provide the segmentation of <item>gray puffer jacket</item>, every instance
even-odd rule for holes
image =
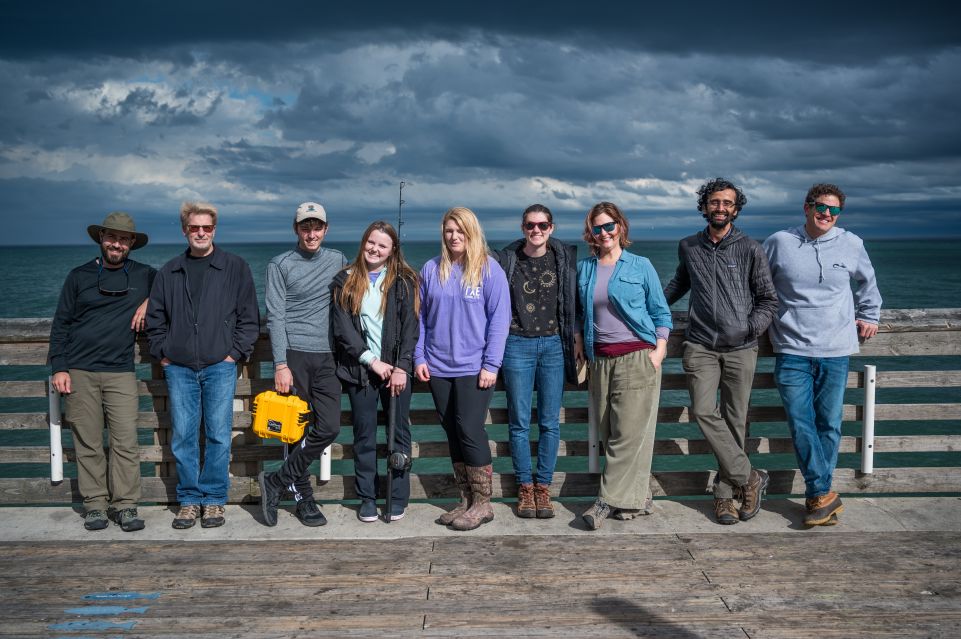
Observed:
[[[678,249],[679,265],[673,278],[663,291],[668,303],[673,304],[690,290],[689,319],[685,338],[712,350],[723,352],[738,350],[755,346],[759,335],[766,330],[777,312],[778,302],[766,255],[759,243],[733,227],[717,245],[711,241],[706,229],[680,241]]]

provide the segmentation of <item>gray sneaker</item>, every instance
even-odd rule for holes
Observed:
[[[108,510],[108,517],[115,523],[119,525],[124,532],[133,532],[145,529],[145,522],[138,516],[138,512],[136,508],[126,508],[118,510],[112,508]]]
[[[84,528],[89,531],[101,530],[106,529],[109,525],[109,521],[107,516],[103,510],[90,510],[85,513],[84,518]]]
[[[590,508],[582,515],[582,519],[590,530],[596,530],[600,528],[603,522],[611,513],[611,507],[599,498],[598,498]]]

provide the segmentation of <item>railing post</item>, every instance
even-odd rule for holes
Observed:
[[[48,379],[48,420],[50,440],[50,475],[51,483],[58,484],[63,481],[63,457],[61,435],[62,416],[60,402],[60,394],[53,385],[53,378],[51,375]]]
[[[861,472],[865,474],[873,474],[874,438],[875,403],[876,389],[876,365],[864,365],[864,393],[863,416]]]

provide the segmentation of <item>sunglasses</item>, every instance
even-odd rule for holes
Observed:
[[[612,233],[615,229],[618,223],[613,221],[606,223],[592,226],[591,229],[593,235],[599,235],[603,231],[608,233]]]
[[[202,229],[204,233],[212,233],[215,228],[215,225],[192,225],[187,225],[187,231],[192,234],[198,232]]]
[[[524,225],[525,230],[531,231],[537,228],[542,231],[547,231],[552,227],[551,223],[541,221],[543,222],[526,222]]]
[[[829,211],[831,216],[835,216],[839,215],[842,210],[840,206],[832,206],[825,204],[812,202],[809,204],[813,204],[816,211],[823,214],[824,212]]]
[[[126,260],[122,271],[125,277],[126,287],[118,290],[110,289],[106,289],[102,287],[101,279],[104,269],[103,261],[101,258],[97,278],[97,283],[99,294],[107,296],[123,296],[127,294],[129,290],[129,261]]]

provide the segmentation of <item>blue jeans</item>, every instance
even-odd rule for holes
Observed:
[[[520,484],[532,483],[532,470],[529,435],[533,392],[536,387],[539,430],[536,483],[547,485],[551,483],[556,463],[560,439],[559,418],[564,382],[564,355],[560,336],[532,337],[508,335],[502,367],[502,372],[507,396],[510,443],[516,482]]]
[[[775,367],[775,381],[785,409],[798,463],[806,484],[806,498],[812,498],[827,494],[831,489],[833,473],[837,462],[843,410],[844,393],[849,366],[849,357],[817,358],[777,353]]]
[[[177,497],[181,505],[222,505],[226,503],[229,485],[228,467],[230,459],[233,406],[237,374],[235,363],[225,361],[197,370],[171,363],[163,369],[167,383],[173,432],[171,447],[175,458],[178,476]],[[200,458],[199,431],[202,416],[204,424],[205,444],[203,465],[201,469]]]

